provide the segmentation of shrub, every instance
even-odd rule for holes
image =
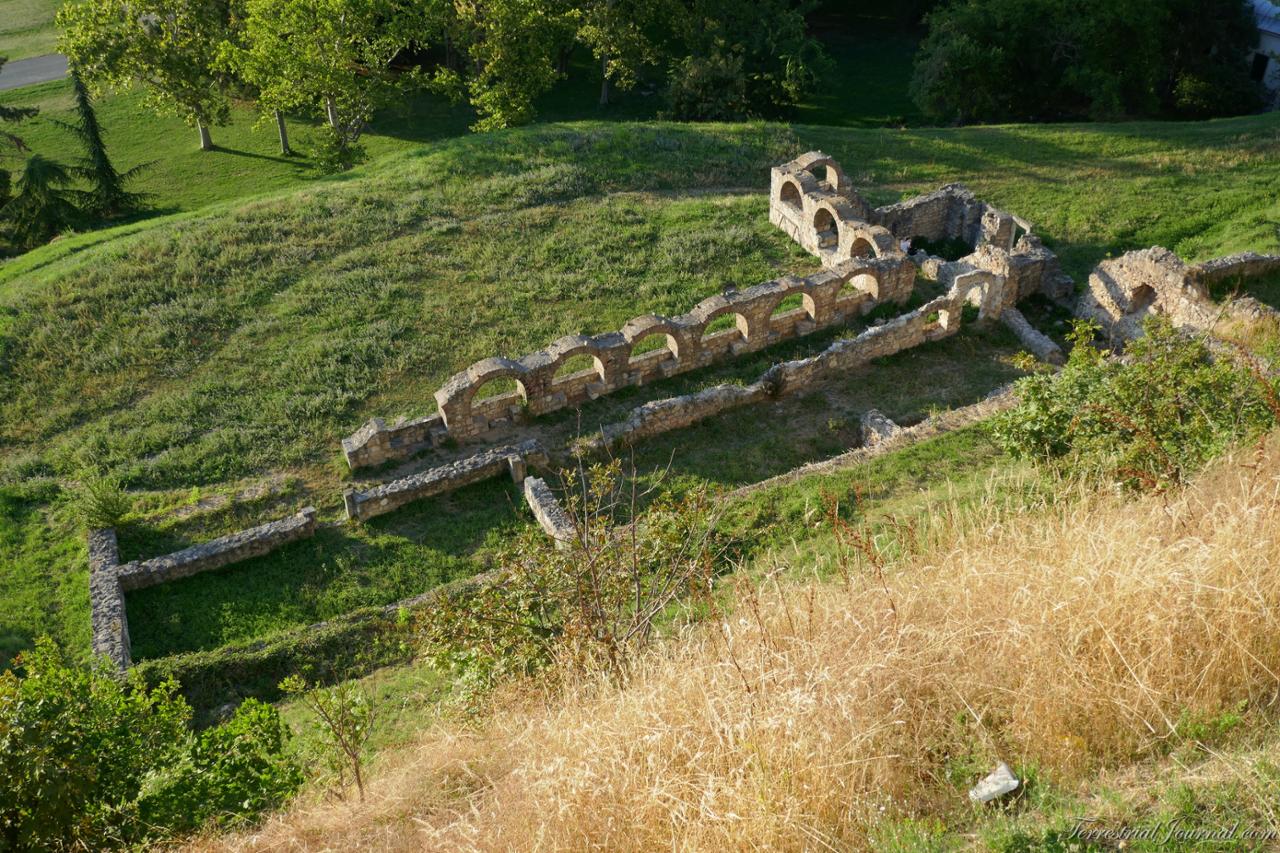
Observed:
[[[1083,473],[1106,471],[1128,487],[1160,489],[1183,482],[1187,475],[1243,437],[1273,426],[1277,416],[1274,387],[1251,368],[1226,358],[1215,358],[1205,341],[1176,331],[1164,318],[1148,320],[1144,336],[1131,343],[1125,360],[1108,359],[1090,345],[1097,326],[1078,322],[1070,336],[1074,345],[1067,363],[1059,374],[1040,373],[1018,381],[1019,406],[996,417],[992,429],[999,444],[1014,455],[1057,460],[1070,469]]]
[[[75,498],[75,511],[82,523],[91,530],[118,526],[121,521],[132,509],[132,502],[120,485],[117,477],[90,472],[81,475],[80,486]]]
[[[716,533],[711,499],[699,490],[681,498],[662,497],[646,507],[641,521],[636,509],[647,501],[621,475],[617,461],[564,475],[565,510],[575,532],[568,547],[556,548],[544,534],[533,533],[516,540],[499,558],[501,572],[478,589],[439,604],[423,621],[423,634],[429,654],[443,667],[455,671],[463,684],[484,689],[503,677],[531,674],[555,662],[579,672],[601,670],[616,678],[626,678],[638,652],[648,644],[660,615],[682,595],[704,591],[724,547]]]
[[[253,816],[290,793],[301,781],[283,750],[287,735],[273,709],[258,704],[243,710],[226,726],[194,736],[189,731],[190,710],[171,680],[148,690],[136,673],[122,680],[109,671],[75,665],[46,638],[16,660],[22,676],[11,670],[0,675],[0,849],[96,848],[141,842],[190,828],[215,815]]]

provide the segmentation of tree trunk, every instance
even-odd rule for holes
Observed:
[[[339,131],[338,117],[338,113],[335,99],[332,97],[328,97],[325,102],[328,121],[332,129]]]
[[[287,130],[284,115],[280,110],[275,110],[275,117],[279,136],[281,155],[288,156],[292,154],[289,144]]]
[[[203,122],[198,120],[197,125],[200,143],[200,149],[203,151],[209,151],[213,149],[213,146],[208,128]]]
[[[608,56],[604,55],[601,59],[602,79],[599,106],[608,106],[609,100]]]

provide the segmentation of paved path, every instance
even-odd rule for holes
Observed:
[[[7,90],[63,78],[67,72],[67,58],[60,54],[50,54],[22,60],[8,61],[0,70],[0,90]]]

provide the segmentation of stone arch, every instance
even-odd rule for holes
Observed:
[[[879,258],[904,255],[899,242],[887,228],[863,223],[850,223],[846,222],[846,226],[842,235],[843,256],[850,258]]]
[[[662,352],[666,355],[658,356],[659,360],[678,359],[679,347],[679,342],[673,335],[663,332],[650,332],[634,341],[629,357],[629,363],[634,363],[639,359],[647,357],[655,357],[651,353]],[[661,345],[650,347],[650,342],[661,341]]]
[[[1134,314],[1148,310],[1155,304],[1157,297],[1156,291],[1150,285],[1142,284],[1132,290],[1129,296],[1129,306],[1128,313]]]
[[[780,204],[785,208],[797,214],[801,213],[803,208],[803,202],[800,188],[796,182],[788,179],[783,181],[780,189],[779,198]]]
[[[565,368],[581,356],[588,356],[591,360],[592,367],[602,381],[606,379],[606,366],[599,347],[589,338],[582,336],[568,336],[555,341],[546,351],[551,363],[546,368],[545,375],[549,384],[554,384],[565,380],[568,376],[578,372],[583,368],[566,373]]]
[[[837,219],[833,212],[826,206],[819,206],[813,216],[813,226],[815,234],[815,245],[820,249],[834,249],[838,247],[839,241],[839,228]]]
[[[852,297],[869,297],[873,304],[879,301],[881,297],[881,286],[879,270],[869,266],[855,270],[843,283],[837,294],[837,299],[846,299]]]
[[[513,380],[517,393],[523,401],[527,402],[529,398],[527,385],[528,371],[516,362],[501,358],[490,358],[477,363],[468,369],[468,389],[464,392],[463,399],[471,405],[490,398],[479,394],[485,387],[505,379]]]
[[[670,357],[679,360],[690,353],[686,350],[687,344],[692,350],[696,350],[692,330],[685,324],[673,319],[656,315],[646,315],[634,318],[626,323],[621,331],[624,340],[630,347],[628,359],[629,364],[645,356],[647,352],[635,353],[636,345],[645,339],[658,335],[665,336]]]
[[[750,336],[750,326],[746,315],[732,306],[727,306],[711,313],[703,320],[699,335],[700,341],[705,341],[709,337],[729,330],[725,328],[712,329],[713,326],[719,325],[718,321],[727,316],[733,316],[733,326],[739,334],[741,340],[748,340]]]

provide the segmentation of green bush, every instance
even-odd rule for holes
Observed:
[[[203,731],[191,739],[188,750],[175,764],[150,776],[140,798],[140,813],[145,824],[177,830],[192,830],[210,822],[223,825],[245,822],[285,801],[304,782],[300,768],[285,756],[290,733],[274,707],[251,698],[242,703],[228,722]]]
[[[1215,357],[1204,340],[1183,334],[1163,319],[1150,319],[1145,326],[1145,335],[1130,344],[1124,360],[1108,359],[1090,345],[1097,326],[1078,322],[1070,337],[1074,345],[1067,363],[1060,373],[1039,373],[1020,380],[1017,386],[1019,405],[995,418],[992,431],[999,444],[1014,455],[1055,460],[1077,473],[1104,473],[1133,488],[1160,489],[1181,483],[1186,476],[1245,436],[1273,427],[1280,409],[1272,383],[1248,365],[1228,358]]]
[[[108,670],[75,665],[47,639],[16,660],[20,671],[0,673],[0,850],[98,848],[134,844],[193,828],[214,815],[248,819],[292,793],[301,780],[283,749],[287,735],[273,708],[256,704],[240,712],[229,724],[194,736],[189,729],[191,711],[170,680],[148,690],[137,674],[121,680]]]
[[[91,530],[118,526],[121,521],[132,509],[132,502],[121,486],[117,478],[113,476],[89,473],[82,475],[75,499],[75,512],[82,523]]]

